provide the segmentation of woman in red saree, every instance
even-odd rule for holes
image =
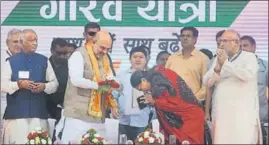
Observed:
[[[183,79],[174,72],[161,66],[158,66],[148,71],[137,71],[132,74],[131,79],[131,83],[133,87],[141,91],[150,91],[153,98],[156,111],[160,125],[165,137],[166,145],[170,135],[175,135],[178,143],[200,144],[204,144],[204,112],[202,106],[196,98],[189,87],[188,87]]]

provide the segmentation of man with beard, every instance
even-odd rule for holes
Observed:
[[[90,128],[94,129],[104,138],[106,134],[105,123],[105,112],[106,106],[110,106],[110,108],[114,117],[118,117],[118,109],[117,102],[110,95],[105,98],[101,96],[100,92],[97,91],[99,87],[98,83],[104,80],[106,75],[113,75],[109,65],[109,61],[106,55],[111,47],[112,41],[111,37],[108,32],[104,31],[100,31],[96,33],[93,41],[88,41],[84,46],[77,49],[71,56],[68,61],[69,76],[64,100],[64,110],[63,115],[66,117],[64,126],[62,139],[62,143],[66,144],[71,141],[76,140],[84,134]]]
[[[95,34],[101,30],[101,29],[100,25],[94,22],[90,22],[84,26],[84,31],[83,35],[86,41],[89,45],[92,45],[94,36],[97,35]],[[114,76],[116,75],[113,65],[111,57],[109,54],[109,51],[110,53],[112,49],[112,45],[111,43],[111,48],[110,48],[108,53],[106,54],[108,59],[109,59],[109,62],[110,68]],[[111,118],[109,117],[111,112],[110,110],[106,110],[106,118]]]
[[[83,35],[87,43],[88,41],[88,43],[91,42],[92,44],[93,39],[97,32],[99,32],[101,29],[100,25],[94,22],[90,22],[84,26],[84,31]],[[110,57],[109,53],[106,54],[109,60],[110,66],[110,68],[114,76],[116,75],[112,62],[111,55]],[[112,48],[109,50],[110,53]],[[111,46],[112,47],[112,43]]]

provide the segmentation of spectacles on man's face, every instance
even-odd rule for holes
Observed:
[[[236,39],[234,39],[228,40],[224,39],[219,41],[221,43],[222,43],[234,42],[232,41],[237,42],[240,40]]]
[[[12,43],[14,44],[18,44],[20,42],[17,40],[13,40]]]
[[[55,51],[57,55],[62,56],[60,55],[64,56],[68,54],[67,52],[63,52]]]
[[[217,47],[219,47],[221,43],[220,41],[217,41]]]
[[[95,36],[97,32],[88,32],[88,35],[91,36]]]
[[[184,37],[188,38],[191,38],[193,36],[191,35],[186,35],[182,34],[181,33],[180,38],[186,38]]]

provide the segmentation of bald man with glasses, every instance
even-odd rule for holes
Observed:
[[[205,75],[202,82],[208,87],[215,85],[214,93],[212,97],[212,112],[213,134],[213,144],[258,144],[262,143],[260,122],[259,113],[259,105],[258,92],[257,79],[258,65],[256,57],[253,53],[243,51],[240,47],[240,36],[235,30],[226,30],[223,34],[220,41],[220,49],[217,50],[217,56],[211,68]]]

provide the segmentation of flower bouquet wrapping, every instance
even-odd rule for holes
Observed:
[[[98,91],[105,99],[105,105],[106,103],[105,107],[108,108],[114,108],[114,110],[117,106],[117,102],[111,97],[112,95],[112,91],[116,90],[117,91],[119,92],[120,88],[120,84],[116,79],[114,76],[110,76],[108,75],[106,76],[104,81],[98,82],[99,88],[98,87]]]
[[[27,139],[27,143],[25,144],[52,144],[52,141],[49,136],[47,131],[43,130],[43,129],[39,127],[37,128],[33,131],[28,134]]]
[[[145,144],[152,145],[157,145],[155,144],[159,145],[164,144],[164,142],[163,135],[160,133],[153,132],[153,131],[149,129],[145,131],[141,133],[140,133],[135,141],[135,144],[140,144],[140,145],[144,144],[145,145]]]
[[[104,81],[98,82],[99,88],[98,90],[101,94],[104,93],[108,95],[107,93],[112,93],[108,91],[110,91],[114,89],[115,89],[115,90],[120,88],[120,84],[119,83],[115,78],[115,77],[107,75],[108,76],[106,76]]]
[[[104,140],[103,136],[102,138],[99,134],[97,134],[96,130],[92,129],[89,129],[82,137],[80,140],[80,144],[97,144],[102,145],[108,143]]]

